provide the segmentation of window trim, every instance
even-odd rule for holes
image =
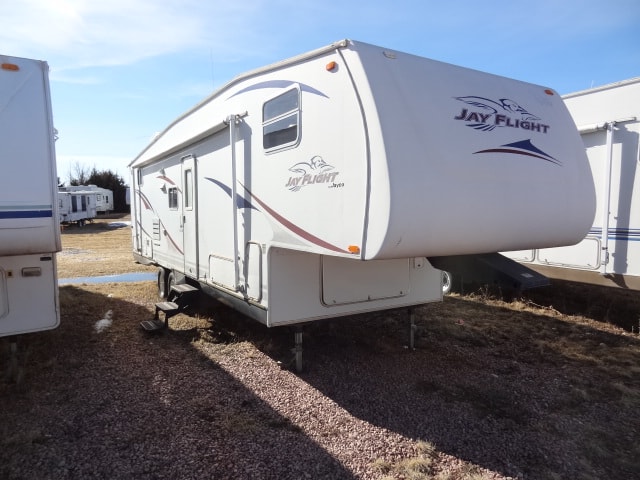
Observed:
[[[301,106],[302,100],[301,90],[299,84],[295,84],[293,87],[263,102],[262,109],[262,140],[263,148],[266,154],[269,154],[283,150],[297,147],[300,143],[301,139],[301,114],[302,110]],[[265,128],[291,117],[295,117],[296,121],[296,136],[294,140],[276,145],[268,148],[264,148]],[[265,106],[270,102],[289,93],[295,91],[297,95],[297,108],[285,112],[265,120],[264,116],[265,112]]]

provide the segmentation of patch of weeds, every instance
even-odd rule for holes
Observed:
[[[229,432],[233,432],[235,434],[253,434],[267,427],[261,420],[261,419],[248,412],[242,411],[230,410],[232,411],[220,412],[215,420],[219,427]]]
[[[381,458],[377,458],[374,462],[371,463],[371,467],[375,472],[386,475],[392,471],[394,467],[392,463]],[[392,477],[386,477],[389,478],[394,478]]]
[[[381,474],[386,475],[379,480],[391,479],[398,477],[408,480],[431,480],[433,477],[435,463],[438,456],[438,451],[433,443],[425,441],[418,441],[415,446],[418,455],[413,457],[407,458],[395,463],[387,461],[381,458],[376,459],[371,465],[372,469]]]
[[[428,480],[432,478],[433,464],[433,458],[420,456],[402,460],[396,469],[406,480]]]
[[[437,457],[438,453],[435,445],[431,442],[421,440],[416,443],[416,449],[419,454],[426,457],[433,458]]]
[[[493,476],[486,472],[476,465],[465,463],[459,468],[453,471],[439,473],[433,477],[433,480],[489,480],[493,478]]]

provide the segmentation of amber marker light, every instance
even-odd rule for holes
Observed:
[[[337,67],[337,63],[334,61],[330,61],[326,66],[326,70],[328,71],[332,71],[336,69]]]
[[[549,89],[545,89],[544,92],[548,95],[553,96],[554,94],[553,90]]]
[[[19,70],[19,66],[15,64],[9,63],[2,63],[0,68],[4,70],[14,71],[18,71]]]
[[[351,245],[348,247],[348,251],[353,254],[358,254],[360,253],[360,249],[359,246],[355,245]]]

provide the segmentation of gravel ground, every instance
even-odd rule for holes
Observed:
[[[67,286],[61,289],[62,323],[58,329],[20,339],[22,382],[0,384],[0,479],[24,479],[451,479],[483,480],[498,479],[631,478],[638,473],[638,396],[619,388],[609,401],[599,385],[630,382],[637,387],[638,339],[613,328],[536,312],[534,327],[526,323],[532,315],[449,297],[443,305],[430,305],[417,309],[418,339],[416,350],[407,349],[408,324],[403,312],[389,312],[311,324],[305,331],[305,371],[298,375],[287,368],[294,336],[291,330],[270,330],[219,305],[201,307],[172,319],[171,330],[152,336],[138,328],[139,320],[149,318],[155,296],[153,284]],[[630,363],[636,362],[636,370],[617,378],[595,364],[606,356],[583,359],[529,340],[534,334],[523,330],[521,339],[481,321],[482,316],[501,317],[535,329],[563,330],[595,341],[603,349],[630,349]],[[113,310],[113,325],[99,334],[93,328],[107,308]]]

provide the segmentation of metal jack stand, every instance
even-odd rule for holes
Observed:
[[[303,332],[301,327],[298,327],[294,334],[295,345],[293,350],[297,372],[301,374],[303,367],[302,355],[303,353],[302,343],[303,337]]]
[[[8,339],[9,341],[10,353],[7,370],[5,375],[7,381],[13,382],[17,384],[21,381],[22,377],[22,373],[21,369],[19,365],[18,355],[18,351],[17,336],[12,336]]]
[[[409,348],[412,350],[415,350],[415,332],[417,331],[417,327],[415,323],[415,317],[413,308],[409,308],[408,310],[408,314],[410,322]]]

